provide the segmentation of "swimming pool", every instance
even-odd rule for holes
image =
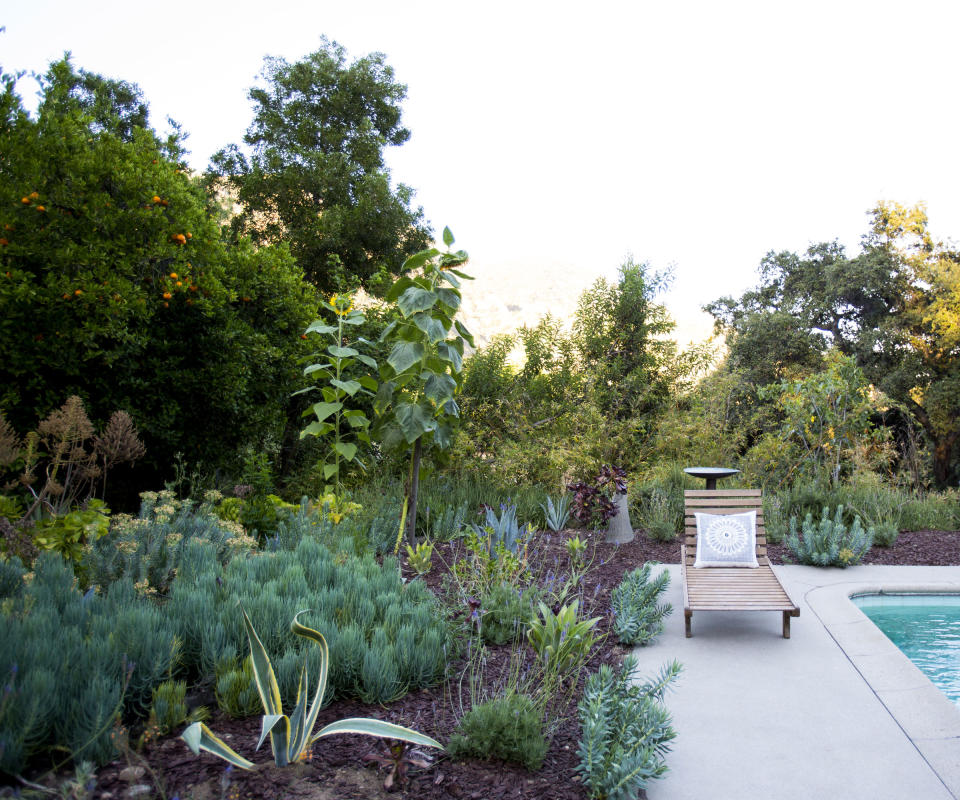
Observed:
[[[960,707],[960,594],[905,593],[856,594],[850,598],[863,612],[928,678],[956,704]]]

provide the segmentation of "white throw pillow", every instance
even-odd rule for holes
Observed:
[[[718,514],[695,513],[697,528],[697,544],[695,568],[708,567],[750,567],[755,568],[759,566],[756,556],[756,511],[752,510],[748,512],[735,514]]]

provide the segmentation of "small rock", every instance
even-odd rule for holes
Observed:
[[[145,773],[145,768],[141,766],[133,766],[131,765],[120,771],[119,775],[120,779],[132,784],[142,778]]]

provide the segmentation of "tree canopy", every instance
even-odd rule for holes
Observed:
[[[384,148],[407,142],[411,132],[402,126],[400,105],[407,92],[381,53],[372,53],[348,64],[344,47],[325,40],[322,48],[293,64],[281,58],[267,58],[261,76],[265,85],[253,87],[249,95],[254,107],[254,118],[244,137],[245,150],[234,143],[213,156],[210,178],[214,185],[223,181],[242,207],[232,223],[236,232],[250,235],[257,243],[288,241],[292,253],[309,280],[325,292],[348,291],[360,286],[385,292],[407,257],[427,246],[431,235],[420,208],[410,208],[414,191],[402,184],[393,189],[384,161]]]
[[[759,385],[819,367],[821,355],[829,345],[855,358],[868,380],[920,424],[930,444],[934,479],[941,487],[956,478],[960,419],[960,311],[957,301],[960,253],[932,239],[924,206],[909,207],[882,203],[871,211],[871,224],[857,256],[849,257],[837,242],[812,245],[803,257],[790,253],[769,253],[761,263],[761,284],[737,300],[725,297],[706,307],[729,337],[730,364]]]

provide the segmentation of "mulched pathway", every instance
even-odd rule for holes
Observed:
[[[400,797],[422,800],[505,800],[509,798],[550,798],[554,800],[582,800],[587,796],[575,773],[579,733],[575,710],[583,678],[554,735],[543,768],[533,773],[514,765],[471,760],[457,761],[441,756],[428,769],[412,768],[406,785],[389,793],[382,786],[385,774],[361,761],[376,741],[357,736],[334,736],[316,743],[311,761],[283,770],[272,767],[266,743],[254,759],[259,766],[254,772],[225,771],[223,762],[207,754],[195,758],[177,737],[165,737],[146,749],[144,759],[155,779],[138,766],[143,762],[120,760],[98,771],[96,797],[114,800],[129,797],[157,797],[202,800],[282,798],[302,798],[306,800],[340,800]],[[639,533],[633,542],[618,546],[604,544],[601,533],[567,530],[561,534],[539,534],[535,554],[543,573],[566,565],[565,539],[576,534],[587,540],[595,562],[580,585],[587,615],[603,617],[598,626],[605,633],[609,626],[609,594],[625,572],[649,560],[679,563],[679,543],[657,543]],[[407,725],[447,742],[458,722],[451,700],[454,689],[449,685],[417,692],[385,707],[338,700],[321,713],[318,726],[350,716],[371,716]],[[917,531],[902,533],[891,549],[872,548],[864,564],[960,565],[960,532]],[[260,719],[234,720],[216,711],[208,724],[242,754],[250,758],[259,737]],[[587,669],[592,673],[601,663],[618,664],[627,651],[608,636],[595,650]],[[446,564],[453,563],[452,544],[438,545],[428,584],[439,590]],[[509,659],[509,646],[491,650],[491,663]],[[784,547],[770,545],[772,562],[782,563]],[[451,664],[450,674],[458,675],[464,664]],[[681,624],[677,609],[667,624]]]

